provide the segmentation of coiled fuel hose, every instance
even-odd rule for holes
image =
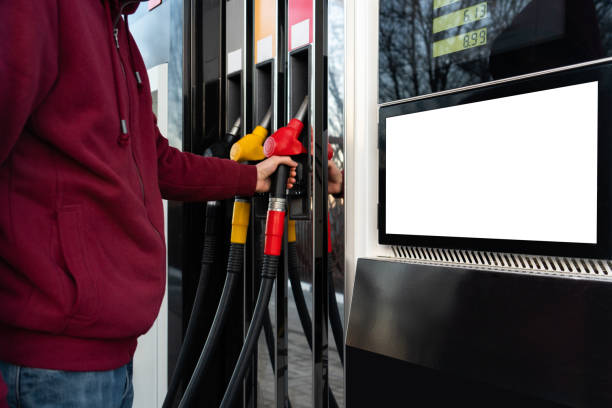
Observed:
[[[205,296],[211,268],[216,258],[217,245],[216,220],[220,206],[219,201],[208,201],[206,207],[205,232],[200,274],[194,302],[183,343],[180,350],[175,368],[162,407],[169,408],[173,406],[184,378],[188,378],[191,374],[188,369],[197,356],[198,342],[196,336],[202,329],[203,322],[201,318],[203,312]],[[206,150],[204,156],[226,157],[240,130],[240,118],[238,118],[230,130],[221,141],[215,143]]]

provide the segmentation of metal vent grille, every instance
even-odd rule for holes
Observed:
[[[588,276],[612,279],[612,262],[606,260],[574,258],[539,256],[464,250],[397,246],[392,246],[392,250],[395,257],[422,262],[441,264],[448,264],[507,270],[523,272],[549,273],[567,276],[567,275],[584,277]]]

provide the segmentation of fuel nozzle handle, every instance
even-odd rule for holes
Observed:
[[[255,127],[252,132],[246,135],[238,141],[231,147],[230,154],[230,159],[238,162],[255,161],[259,161],[265,159],[265,155],[263,149],[263,145],[264,141],[268,135],[268,130],[266,129],[270,123],[272,109],[270,107],[264,116],[259,126]]]
[[[266,157],[279,156],[292,156],[307,153],[306,149],[298,139],[303,129],[304,125],[302,121],[306,112],[308,104],[308,96],[306,96],[303,101],[297,113],[295,118],[291,119],[287,126],[280,128],[266,140],[263,149]]]

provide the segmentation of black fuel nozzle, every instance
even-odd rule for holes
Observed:
[[[235,121],[228,133],[226,133],[225,142],[227,145],[231,146],[237,140],[238,136],[241,126],[241,119],[239,116]]]
[[[204,155],[206,157],[216,157],[225,158],[229,157],[229,153],[232,145],[235,143],[238,138],[239,133],[241,125],[241,120],[239,116],[234,122],[231,128],[220,141],[215,142],[206,149]]]

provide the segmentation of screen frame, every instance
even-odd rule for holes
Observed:
[[[380,245],[394,245],[486,251],[583,258],[612,259],[612,220],[610,205],[612,196],[612,61],[587,66],[511,80],[505,80],[495,84],[484,84],[468,88],[379,106],[379,120],[378,124],[379,136],[378,240]],[[595,81],[599,83],[598,87],[597,196],[597,244],[518,240],[412,235],[386,234],[386,119],[391,117],[524,94],[586,83]],[[560,196],[572,193],[560,191]]]

